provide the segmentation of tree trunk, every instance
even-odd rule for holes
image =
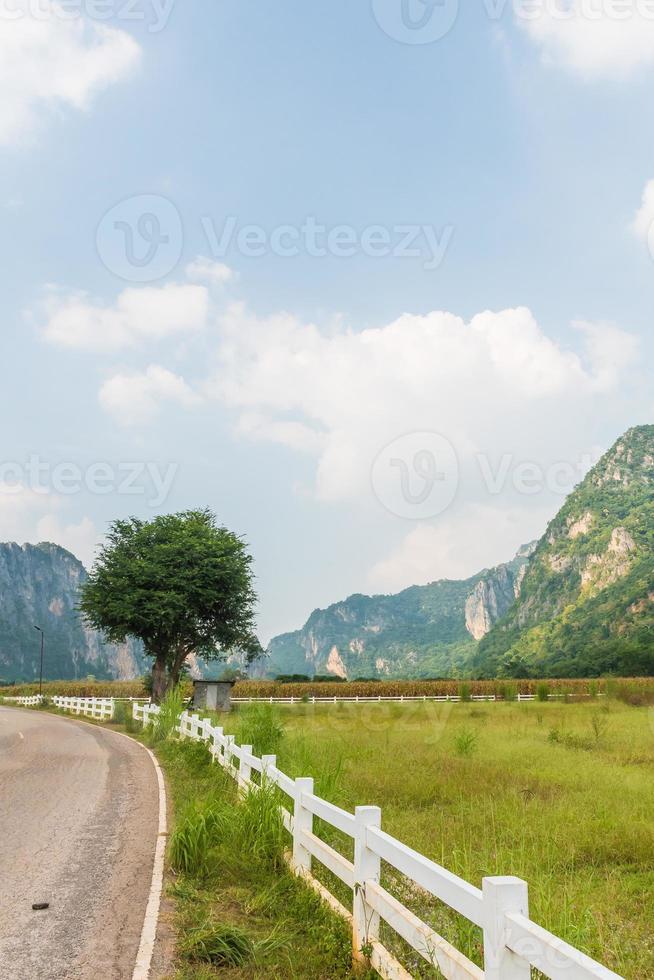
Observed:
[[[170,672],[170,686],[178,686],[181,672],[188,655],[188,648],[184,647],[180,647],[177,651]]]
[[[158,655],[154,662],[152,670],[152,701],[156,704],[160,704],[165,697],[168,686],[168,679],[166,669],[166,660],[164,655]]]

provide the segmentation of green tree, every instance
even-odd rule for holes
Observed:
[[[81,593],[80,610],[88,625],[100,630],[110,642],[124,642],[129,635],[141,639],[148,655],[153,658],[152,679],[152,698],[159,703],[169,686],[177,683],[186,660],[193,653],[209,660],[221,660],[237,649],[251,661],[263,652],[254,632],[254,609],[256,598],[252,582],[252,560],[241,537],[218,525],[212,512],[206,509],[159,516],[148,522],[134,518],[115,521],[110,527],[108,538]]]

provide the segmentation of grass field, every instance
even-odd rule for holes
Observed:
[[[381,805],[384,829],[477,886],[484,875],[513,874],[529,882],[531,917],[630,980],[654,980],[654,711],[605,698],[583,703],[539,703],[298,706],[274,709],[286,732],[281,735],[268,707],[234,713],[230,727],[261,751],[275,751],[269,741],[276,740],[280,767],[291,775],[314,775],[319,794],[349,809],[359,804]],[[479,962],[481,949],[479,932],[420,895],[402,894],[402,898]]]

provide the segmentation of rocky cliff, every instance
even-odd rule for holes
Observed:
[[[54,544],[22,545],[0,543],[0,681],[30,681],[39,677],[40,637],[34,626],[40,626],[45,632],[44,677],[54,679],[74,679],[92,674],[101,679],[129,679],[144,673],[144,667],[140,645],[134,642],[121,645],[106,644],[99,634],[85,627],[76,610],[78,589],[87,576],[84,567],[71,553]]]
[[[508,610],[514,602],[529,559],[531,546],[526,546],[510,563],[482,572],[465,581],[440,581],[424,586],[414,586],[397,595],[377,596],[354,595],[324,610],[315,610],[301,630],[276,637],[270,643],[265,668],[266,674],[321,674],[352,679],[356,677],[412,677],[445,675],[463,666],[476,644]]]
[[[611,672],[625,675],[654,673],[654,425],[634,428],[620,438],[569,498],[540,541],[524,578],[519,598],[506,617],[483,639],[473,659],[475,671],[485,677],[500,674],[515,676],[585,676]]]

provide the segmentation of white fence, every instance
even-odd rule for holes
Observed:
[[[237,703],[306,704],[367,703],[416,703],[420,702],[457,703],[462,701],[475,702],[531,702],[539,700],[538,695],[517,693],[514,699],[499,697],[495,695],[474,695],[464,699],[458,695],[449,695],[431,696],[427,695],[417,696],[398,695],[394,696],[316,696],[264,697],[232,698],[232,703]],[[544,699],[549,701],[566,698],[566,693],[551,693]],[[574,697],[591,698],[591,694],[575,694]],[[599,694],[595,697],[604,697],[604,694]]]
[[[35,706],[41,703],[44,697],[38,695],[27,697],[28,696],[19,697],[0,697],[0,700],[18,704],[22,706]]]
[[[52,698],[52,703],[57,707],[65,711],[78,715],[82,715],[103,720],[108,720],[113,719],[115,699],[111,698],[78,698],[70,697],[56,696]]]
[[[237,746],[235,739],[196,714],[182,712],[177,729],[181,737],[207,742],[212,757],[237,780],[242,791],[268,781],[276,785],[291,801],[292,811],[282,806],[283,821],[292,838],[292,868],[311,885],[332,908],[352,923],[354,957],[362,962],[369,957],[372,966],[385,980],[408,980],[412,976],[380,941],[380,924],[382,920],[448,980],[530,980],[532,966],[552,980],[622,980],[617,975],[531,921],[528,916],[528,890],[526,882],[512,877],[487,877],[480,890],[391,837],[381,829],[381,810],[377,807],[357,807],[354,815],[315,795],[312,777],[292,779],[277,768],[275,756],[255,756],[250,745]],[[382,861],[416,885],[483,930],[484,971],[396,899],[381,883]],[[353,891],[351,909],[346,909],[311,873],[314,858]],[[314,833],[314,817],[349,837],[354,842],[354,861],[349,861]],[[147,725],[159,713],[156,705],[134,705],[133,717]]]
[[[56,707],[67,712],[103,720],[110,720],[114,717],[115,703],[122,702],[131,704],[148,701],[147,699],[125,698],[82,698],[59,696],[52,696],[49,700]],[[33,707],[43,702],[45,698],[39,695],[34,696],[12,697],[0,697],[0,701],[5,701],[23,706]]]

